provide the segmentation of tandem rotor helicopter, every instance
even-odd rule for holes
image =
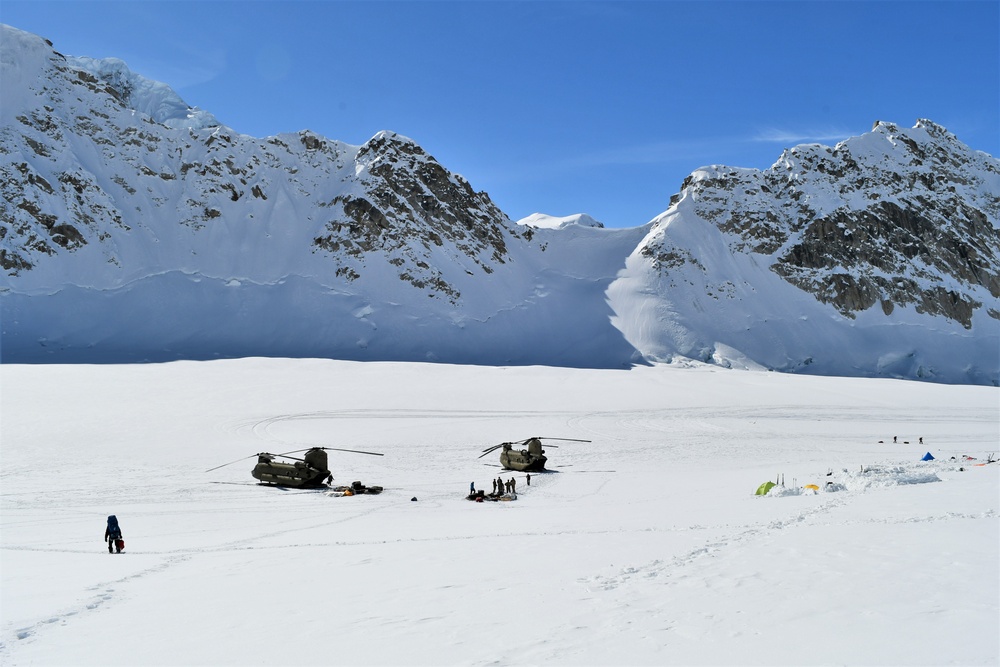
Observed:
[[[592,442],[589,440],[558,438],[533,437],[520,441],[503,443],[486,448],[478,458],[483,457],[500,448],[500,464],[504,469],[528,472],[544,471],[547,460],[541,440],[555,440],[577,442]],[[515,450],[514,447],[526,446],[526,449]],[[548,445],[553,448],[557,445]]]
[[[327,451],[338,451],[378,456],[383,456],[382,453],[327,447],[312,447],[278,454],[263,452],[212,468],[205,472],[209,472],[257,456],[258,462],[250,473],[262,484],[285,487],[300,488],[322,487],[334,479],[328,467]],[[301,459],[290,455],[305,452]],[[276,460],[276,459],[285,459],[289,462]]]

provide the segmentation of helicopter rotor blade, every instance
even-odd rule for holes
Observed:
[[[369,455],[384,456],[384,453],[379,453],[357,450],[339,448],[325,447],[320,447],[320,449],[336,451],[340,451],[354,453],[364,454]]]
[[[537,436],[533,436],[517,442],[511,444],[520,446],[525,444],[532,440],[557,440],[561,441],[584,442],[592,442],[591,440],[575,439],[565,438],[549,437]]]
[[[295,450],[275,455],[276,456],[285,456],[292,454],[308,451],[312,449],[319,449],[327,451],[341,451],[371,455],[384,456],[384,454],[350,449],[327,447],[318,447],[311,447],[298,450]]]
[[[293,454],[307,451],[313,448],[306,448],[304,449],[294,450],[287,452],[282,453],[273,455],[273,456],[278,457],[285,457],[291,454]]]
[[[283,458],[295,461],[299,461],[304,462],[305,460],[306,459],[290,456],[285,455]]]
[[[211,468],[204,472],[210,472],[257,456],[266,455],[275,458],[282,457],[300,461],[304,460],[289,455],[308,451],[311,449],[316,449],[316,447],[309,448],[299,449],[277,454],[273,454],[266,452],[262,452],[241,458],[234,461]],[[385,454],[372,452],[339,448],[323,447],[318,447],[318,449],[348,452],[380,456]]]
[[[204,472],[208,472],[216,470],[220,468],[240,462],[255,456],[259,456],[261,454],[254,454],[254,455],[243,457],[234,461],[217,466],[209,469]]]
[[[500,448],[507,442],[499,445],[495,445],[484,450],[482,454],[478,458],[482,458],[487,455]]]

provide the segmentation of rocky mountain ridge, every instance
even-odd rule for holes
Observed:
[[[686,195],[694,200],[693,212],[733,237],[730,246],[736,254],[748,252],[769,258],[774,272],[849,317],[878,304],[887,316],[898,306],[914,305],[918,312],[944,316],[971,328],[972,313],[984,305],[984,297],[1000,298],[1000,231],[994,222],[1000,218],[1000,201],[996,197],[1000,165],[993,157],[972,151],[941,126],[921,119],[912,130],[902,130],[892,123],[876,122],[871,134],[851,139],[836,146],[800,146],[786,151],[772,167],[764,172],[720,167],[697,171],[685,181],[675,203]],[[674,251],[662,243],[649,243],[644,252],[661,264],[670,263]],[[987,306],[987,315],[1000,320],[1000,312]]]
[[[833,147],[810,145],[791,147],[767,171],[714,166],[693,171],[663,214],[645,225],[611,231],[585,215],[512,221],[488,198],[404,136],[382,131],[360,147],[305,132],[255,139],[223,126],[209,113],[188,107],[169,87],[134,74],[121,62],[62,56],[39,37],[4,26],[0,58],[0,263],[4,361],[124,361],[264,355],[621,367],[640,362],[702,362],[796,372],[900,377],[996,384],[1000,362],[1000,161],[968,148],[944,128],[924,119],[908,130],[887,122]]]
[[[171,115],[161,121],[137,111],[135,90],[152,88],[123,75],[121,65],[109,68],[88,59],[86,70],[53,51],[35,55],[46,85],[35,94],[45,100],[4,119],[1,149],[6,157],[0,167],[6,233],[0,255],[0,266],[23,287],[55,263],[65,272],[74,263],[102,288],[130,280],[133,271],[180,270],[230,276],[237,274],[236,260],[257,274],[262,267],[245,264],[246,258],[217,252],[217,241],[260,239],[310,230],[310,245],[285,254],[293,265],[275,266],[258,278],[265,282],[292,273],[306,251],[326,259],[337,278],[357,279],[368,255],[377,251],[396,267],[399,278],[419,288],[432,285],[443,297],[454,299],[458,292],[428,260],[448,242],[452,257],[488,273],[505,261],[508,238],[521,236],[484,193],[475,193],[465,179],[449,173],[410,139],[384,131],[359,148],[304,132],[258,140],[206,122],[206,113],[192,113],[193,125],[176,127],[176,104],[166,105]],[[170,242],[176,252],[149,254],[146,246]],[[181,254],[183,265],[159,264],[160,257],[174,263]],[[158,223],[169,212],[169,225]],[[47,275],[39,286],[52,284]]]
[[[663,295],[665,304],[657,306],[673,324],[645,336],[640,348],[711,360],[719,341],[769,368],[803,371],[816,362],[816,340],[841,349],[832,331],[862,342],[876,341],[885,351],[862,362],[849,348],[839,354],[855,367],[874,361],[877,367],[906,366],[906,376],[934,376],[938,373],[910,338],[909,326],[944,326],[936,345],[950,345],[966,336],[956,334],[960,326],[972,340],[982,335],[995,342],[1000,318],[1000,162],[985,153],[972,151],[944,128],[928,120],[919,120],[914,128],[904,130],[891,123],[876,122],[871,132],[833,146],[807,145],[789,149],[765,171],[716,166],[699,169],[686,179],[669,210],[659,217],[621,279],[635,288]],[[993,342],[964,350],[966,368],[975,367],[979,358],[994,359]],[[802,301],[805,294],[833,310],[811,314],[815,306]],[[768,306],[761,316],[751,305],[761,302],[760,293],[768,294]],[[720,328],[717,312],[730,313]],[[821,313],[819,328],[806,323]],[[904,349],[891,352],[894,337]],[[815,341],[810,349],[802,338]]]

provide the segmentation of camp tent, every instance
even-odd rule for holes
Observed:
[[[766,495],[776,484],[773,482],[767,481],[759,486],[754,495]]]
[[[922,457],[921,461],[927,461],[934,460],[935,456],[934,458],[929,451]]]

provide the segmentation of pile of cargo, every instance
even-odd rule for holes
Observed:
[[[378,494],[383,491],[383,487],[379,486],[365,486],[359,481],[355,481],[349,486],[340,486],[334,487],[326,495],[338,497],[343,496],[349,496],[365,494]]]

